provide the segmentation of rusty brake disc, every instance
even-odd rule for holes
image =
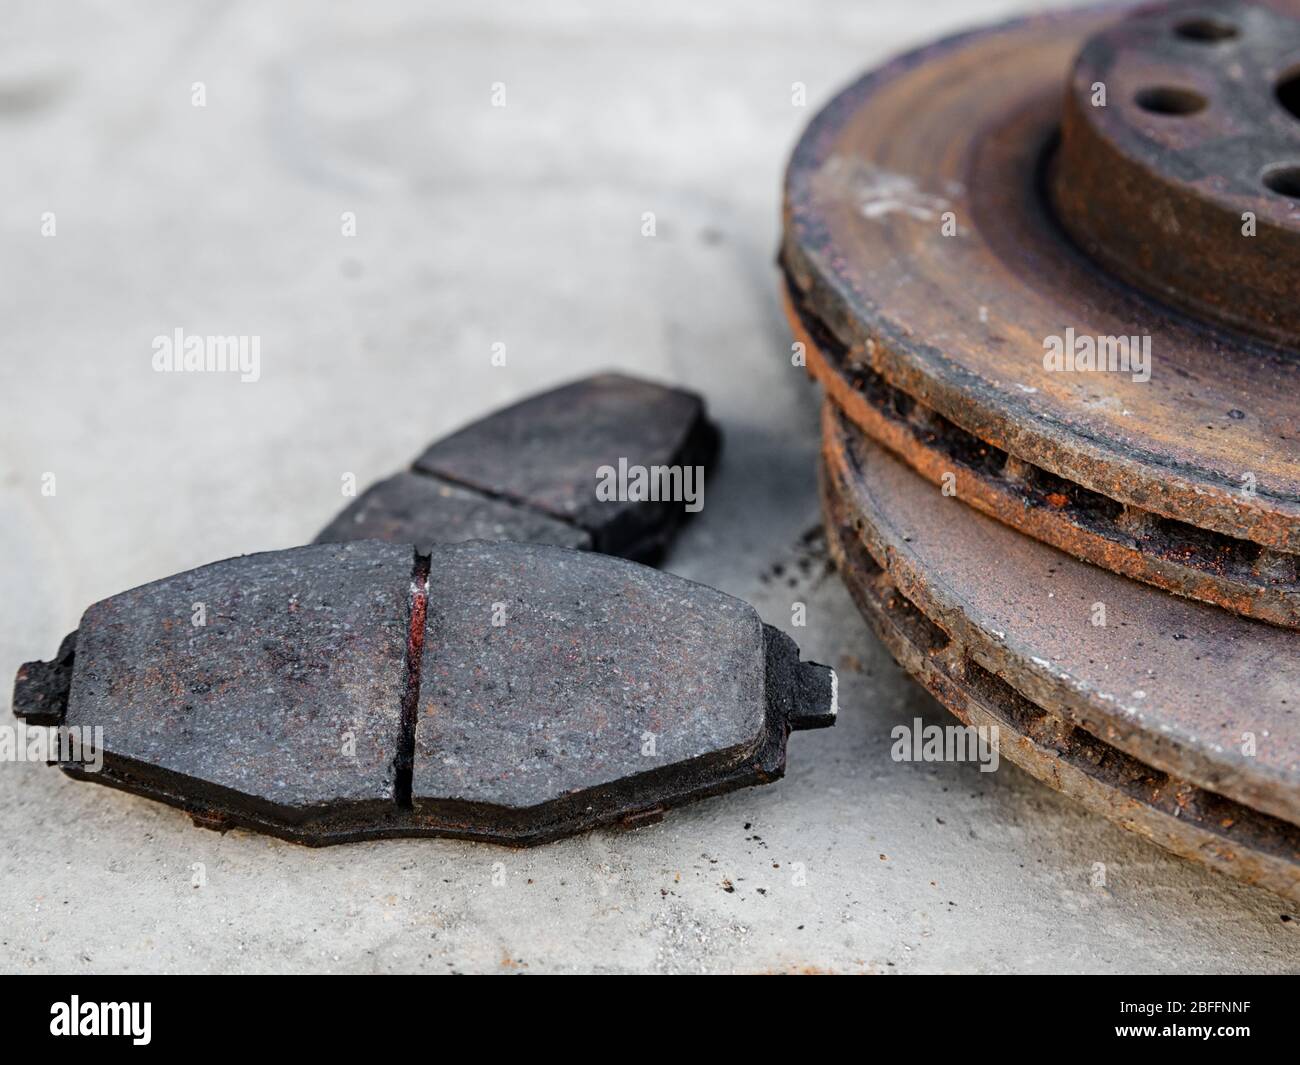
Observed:
[[[1129,508],[1024,461],[960,428],[929,406],[888,383],[882,375],[863,365],[849,365],[842,345],[792,304],[787,294],[787,310],[796,338],[804,345],[810,372],[852,423],[937,486],[950,477],[955,495],[984,513],[1086,561],[1184,596],[1225,607],[1243,615],[1293,629],[1300,628],[1300,585],[1261,564],[1258,550],[1240,549],[1243,542],[1215,536],[1189,526],[1157,522],[1150,514]]]
[[[829,521],[860,542],[862,551],[841,545],[842,576],[855,589],[884,568],[893,587],[928,621],[934,638],[925,646],[950,662],[944,667],[955,677],[984,677],[1100,743],[1171,778],[1170,787],[1195,789],[1292,825],[1300,821],[1300,730],[1295,725],[1295,698],[1300,689],[1300,647],[1290,633],[1193,602],[1177,599],[1082,563],[1006,528],[938,491],[887,452],[860,436],[829,403],[825,409],[824,496]]]
[[[816,118],[796,148],[787,176],[782,260],[795,326],[815,343],[809,366],[856,423],[931,476],[962,450],[970,502],[1010,524],[1107,568],[1277,624],[1296,626],[1300,540],[1300,447],[1295,442],[1300,374],[1294,341],[1300,203],[1286,179],[1285,158],[1300,159],[1300,134],[1287,59],[1300,45],[1300,22],[1242,5],[1175,4],[1126,17],[1113,9],[1052,14],[948,39],[895,60],[846,89]],[[1053,340],[1074,345],[1081,336],[1102,345],[1149,336],[1150,372],[1060,371],[1045,358]],[[1105,107],[1093,109],[1080,95],[1100,83],[1109,91]],[[1106,224],[1142,210],[1149,208],[1145,225]],[[1257,242],[1241,233],[1244,211],[1254,211]],[[1096,162],[1105,145],[1125,163]]]
[[[839,496],[833,478],[823,470],[822,486],[828,545],[854,601],[896,660],[965,725],[997,729],[999,752],[1040,780],[1125,828],[1178,855],[1294,899],[1300,898],[1300,829],[1153,768],[1028,699],[1001,678],[960,651],[946,632],[896,588],[892,574],[877,563],[860,534],[870,521]]]

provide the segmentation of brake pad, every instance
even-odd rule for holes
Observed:
[[[802,662],[793,640],[762,622],[751,606],[713,589],[619,558],[546,545],[479,541],[434,545],[428,553],[377,540],[310,546],[228,559],[127,591],[91,606],[52,662],[26,663],[17,674],[13,709],[27,721],[101,732],[102,766],[64,758],[65,772],[179,806],[209,827],[245,826],[311,845],[400,836],[446,836],[518,845],[540,843],[599,825],[641,823],[680,803],[782,777],[789,731],[834,724],[837,680],[828,667]]]
[[[526,399],[470,425],[429,446],[409,470],[372,485],[318,534],[317,543],[374,538],[420,546],[479,539],[544,543],[596,551],[648,562],[658,561],[682,520],[702,503],[703,471],[715,458],[720,438],[699,395],[619,374],[607,372]],[[639,489],[599,497],[602,475],[612,482],[622,470],[633,470],[643,479]],[[676,491],[659,492],[660,479]],[[680,498],[687,487],[696,501]]]

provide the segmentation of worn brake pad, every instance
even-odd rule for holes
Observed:
[[[420,545],[482,539],[545,543],[597,551],[648,562],[657,561],[688,512],[680,499],[598,499],[598,472],[603,468],[677,469],[691,475],[713,462],[720,440],[699,395],[620,374],[606,372],[533,396],[476,422],[429,446],[409,470],[373,485],[322,530],[315,542],[336,542],[372,538]]]
[[[762,622],[752,607],[721,592],[621,559],[538,544],[471,542],[434,546],[429,554],[378,540],[316,545],[225,560],[130,590],[91,606],[54,661],[22,666],[15,685],[14,712],[30,721],[102,730],[102,768],[65,759],[66,772],[172,803],[211,827],[246,826],[312,845],[397,836],[449,836],[514,844],[539,843],[595,826],[652,819],[672,805],[782,776],[789,731],[834,723],[835,675],[825,666],[801,662],[793,640]]]

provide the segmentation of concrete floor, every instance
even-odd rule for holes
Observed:
[[[92,600],[224,556],[303,543],[341,507],[340,476],[351,471],[362,485],[406,464],[427,441],[528,392],[605,367],[619,367],[704,392],[726,434],[725,457],[668,568],[752,600],[769,622],[789,628],[793,601],[808,603],[803,652],[840,669],[842,721],[834,731],[795,735],[784,782],[700,803],[636,833],[599,832],[525,853],[445,841],[400,841],[312,851],[243,832],[213,834],[155,803],[70,781],[40,765],[0,764],[0,968],[12,971],[1294,971],[1300,968],[1300,922],[1292,905],[1174,858],[1084,812],[1005,762],[993,775],[969,765],[892,763],[892,725],[947,715],[891,663],[803,533],[815,525],[815,390],[790,365],[773,272],[782,167],[799,129],[842,82],[902,47],[1021,7],[1008,1],[789,5],[770,1],[467,5],[149,4],[116,2],[11,5],[0,45],[0,125],[6,144],[0,211],[4,328],[0,333],[0,678],[28,658],[49,657]],[[153,373],[151,339],[173,331],[261,336],[261,380]],[[791,106],[794,81],[807,83],[808,107]],[[342,212],[356,213],[356,236],[340,235]],[[505,82],[506,107],[491,107],[492,83]],[[656,213],[657,235],[640,235],[645,211]],[[495,342],[506,343],[507,366],[490,365]],[[191,106],[194,82],[204,82],[207,107]],[[1096,862],[1107,866],[1107,887],[1091,887]],[[57,235],[41,236],[43,213],[55,213]]]

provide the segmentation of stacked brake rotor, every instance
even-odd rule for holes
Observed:
[[[844,90],[814,121],[796,148],[787,176],[782,257],[789,317],[825,394],[822,503],[832,552],[859,607],[900,663],[966,724],[999,726],[1001,753],[1049,784],[1172,851],[1300,899],[1300,233],[1300,12],[1294,5],[1178,4],[1127,11],[1105,8],[1036,17],[942,41],[893,61]]]

